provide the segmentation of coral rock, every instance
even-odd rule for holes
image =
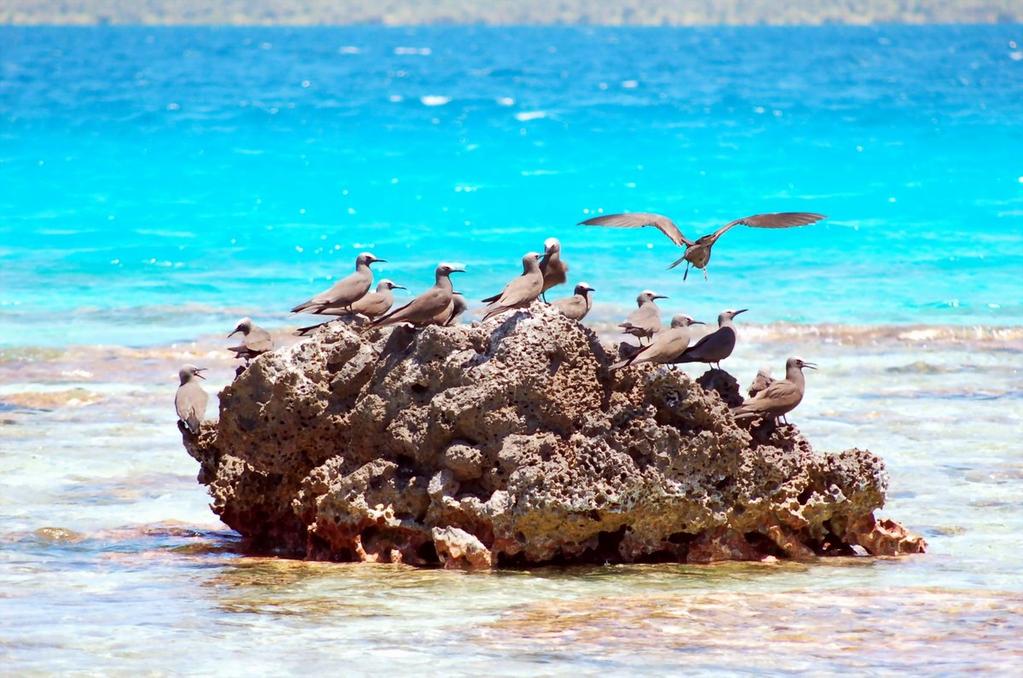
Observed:
[[[735,379],[722,370],[710,370],[696,382],[679,369],[647,365],[609,371],[619,351],[583,326],[540,303],[529,310],[505,314],[477,326],[372,329],[339,321],[319,329],[300,343],[261,355],[220,394],[220,419],[182,438],[212,496],[211,508],[255,549],[303,558],[472,567],[517,566],[543,563],[748,560],[846,553],[857,543],[874,554],[922,551],[924,543],[889,521],[875,522],[872,513],[883,505],[888,478],[880,458],[862,449],[821,455],[793,427],[762,424],[750,431],[736,425],[727,406],[741,399]]]

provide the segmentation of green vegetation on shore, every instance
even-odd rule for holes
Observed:
[[[972,23],[1023,22],[1022,0],[788,0],[667,0],[659,3],[640,0],[436,0],[429,2],[405,0],[0,0],[0,24],[128,24],[301,25],[371,23],[389,25],[446,24],[539,24],[660,25],[777,24]]]

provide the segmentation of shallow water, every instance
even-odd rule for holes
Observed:
[[[1023,578],[1018,574],[1023,470],[1023,168],[1022,26],[645,30],[603,29],[0,29],[0,666],[13,673],[253,673],[417,670],[517,674],[832,672],[1023,672]],[[746,384],[761,366],[778,373],[789,354],[820,363],[793,418],[819,449],[868,447],[886,459],[892,482],[886,514],[927,537],[930,553],[900,560],[840,559],[804,564],[594,567],[474,574],[249,558],[239,552],[238,537],[215,519],[176,430],[171,402],[181,362],[208,365],[212,393],[232,376],[222,335],[245,313],[275,328],[292,323],[285,310],[350,267],[353,253],[368,246],[392,261],[378,272],[420,289],[438,258],[463,259],[471,269],[458,286],[476,299],[516,272],[518,255],[553,234],[562,237],[573,280],[587,279],[600,291],[590,324],[608,332],[643,286],[673,296],[663,307],[712,321],[721,308],[749,306],[736,353],[724,366]],[[735,216],[764,209],[806,209],[833,215],[822,225],[782,232],[734,231],[716,248],[708,282],[663,270],[677,253],[658,233],[585,230],[572,225],[595,210],[663,209],[696,233]]]
[[[897,560],[838,559],[809,564],[731,564],[720,566],[614,566],[484,574],[300,562],[241,556],[237,536],[214,520],[195,476],[198,467],[182,450],[169,403],[177,364],[187,360],[207,362],[216,378],[230,375],[219,341],[148,349],[76,348],[0,357],[0,447],[0,650],[17,669],[214,671],[244,664],[266,674],[303,656],[303,669],[329,671],[349,660],[361,671],[409,670],[571,673],[795,671],[988,671],[1005,674],[1023,666],[1023,583],[1019,575],[1018,548],[1023,512],[1018,500],[1023,473],[1023,340],[897,339],[855,329],[822,343],[801,327],[748,327],[739,350],[725,365],[745,383],[764,362],[757,357],[787,351],[814,356],[823,369],[809,375],[809,396],[793,418],[820,449],[867,446],[885,457],[892,479],[886,514],[927,537],[929,554]],[[51,393],[44,404],[26,394]]]

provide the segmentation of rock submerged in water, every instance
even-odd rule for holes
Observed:
[[[923,552],[926,543],[890,520],[876,521],[873,512],[884,504],[887,477],[882,460],[864,449],[818,454],[794,427],[762,424],[751,430],[736,425],[727,406],[741,400],[735,378],[713,369],[695,381],[680,371],[648,365],[611,372],[618,350],[583,326],[538,303],[530,311],[508,314],[479,326],[366,329],[336,321],[298,344],[260,356],[220,394],[220,422],[205,422],[199,436],[184,435],[185,448],[201,465],[199,478],[214,499],[210,507],[256,551],[320,560],[386,562],[478,568],[556,563],[705,562],[854,554],[857,546],[876,556]]]

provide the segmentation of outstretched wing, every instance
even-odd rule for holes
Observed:
[[[798,212],[782,212],[778,213],[767,213],[754,215],[735,220],[723,226],[710,236],[710,243],[714,242],[734,226],[741,225],[758,228],[786,228],[813,224],[827,217],[822,214]]]
[[[677,245],[681,247],[692,245],[693,241],[686,238],[672,220],[664,216],[654,213],[636,212],[598,216],[581,222],[582,225],[591,225],[624,228],[636,228],[648,226],[654,226],[662,232]]]

